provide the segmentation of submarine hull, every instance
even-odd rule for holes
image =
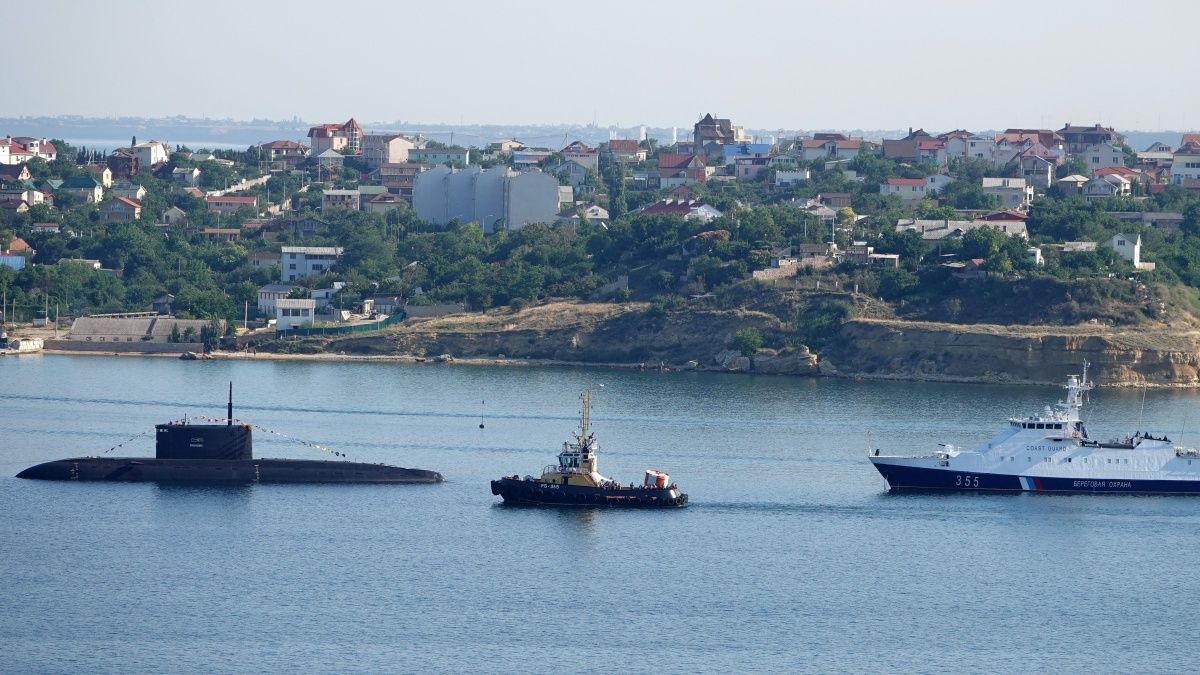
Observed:
[[[668,488],[642,487],[616,487],[610,488],[544,483],[540,481],[508,478],[490,481],[492,494],[502,497],[505,504],[616,507],[675,508],[684,507],[688,501],[687,494]]]
[[[316,460],[260,459],[238,460],[203,459],[112,458],[85,457],[58,460],[37,465],[18,473],[17,477],[29,479],[128,482],[262,483],[439,483],[443,481],[442,474],[432,471],[358,462],[335,462]]]

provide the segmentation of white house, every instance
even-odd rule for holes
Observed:
[[[163,212],[160,219],[160,223],[164,225],[173,225],[185,222],[187,218],[187,213],[182,209],[176,206],[171,206]]]
[[[322,192],[321,209],[322,214],[328,213],[333,209],[346,209],[355,211],[360,210],[361,194],[359,189],[327,189]]]
[[[1200,145],[1194,144],[1186,144],[1174,153],[1170,171],[1170,182],[1175,185],[1180,185],[1187,181],[1192,181],[1200,179]]]
[[[926,197],[928,193],[928,183],[926,179],[890,178],[880,185],[880,194],[884,196],[895,195],[905,201],[918,201]]]
[[[702,223],[707,223],[722,216],[722,212],[709,205],[697,200],[685,200],[665,199],[642,208],[639,212],[645,215],[677,215],[686,220],[696,221]]]
[[[371,170],[377,169],[383,164],[402,163],[409,161],[409,152],[413,149],[418,147],[419,143],[408,137],[401,134],[385,133],[383,134],[364,134],[362,154],[366,163]]]
[[[859,137],[847,137],[841,134],[824,133],[816,135],[810,139],[801,139],[799,145],[801,159],[809,161],[827,159],[852,159],[858,155],[863,144],[863,139]]]
[[[276,301],[275,314],[277,331],[283,331],[312,324],[315,314],[316,300],[309,298],[307,299],[281,299]]]
[[[1073,174],[1059,179],[1054,183],[1063,193],[1069,196],[1078,195],[1082,194],[1084,186],[1088,181],[1088,178],[1077,174]]]
[[[1033,187],[1023,178],[1006,178],[982,177],[981,183],[984,193],[1000,197],[1000,209],[1010,209],[1025,210],[1033,199],[1034,193]]]
[[[1086,163],[1090,173],[1094,174],[1098,170],[1106,167],[1117,166],[1124,166],[1124,154],[1121,149],[1109,143],[1101,143],[1087,147],[1084,152],[1079,155]]]
[[[460,147],[427,148],[413,148],[409,150],[408,161],[437,164],[457,164],[465,166],[470,164],[468,150]]]
[[[180,185],[193,187],[198,184],[201,171],[196,167],[185,168],[181,167],[173,169],[171,178],[174,183]]]
[[[590,169],[582,163],[573,158],[565,160],[554,168],[548,169],[548,172],[561,179],[565,179],[570,186],[574,188],[581,188],[588,181]]]
[[[1155,269],[1155,263],[1141,261],[1140,256],[1141,243],[1139,234],[1133,237],[1119,233],[1109,240],[1108,245],[1124,259],[1132,263],[1136,269],[1149,271]]]
[[[1125,197],[1131,195],[1131,181],[1121,175],[1109,174],[1090,179],[1082,186],[1082,194],[1088,201],[1100,199]]]
[[[320,274],[331,268],[342,254],[344,249],[340,247],[286,247],[281,248],[281,271],[282,281],[292,281],[316,274]]]
[[[1030,186],[1037,188],[1048,189],[1054,180],[1055,170],[1055,164],[1045,157],[1034,154],[1024,154],[1020,159],[1022,175]]]
[[[977,159],[991,162],[995,161],[996,140],[994,136],[975,134],[966,139],[966,149],[964,158],[969,159]]]
[[[298,287],[288,284],[268,284],[259,288],[257,292],[257,308],[259,316],[271,316],[275,314],[276,304],[278,300],[285,299]]]
[[[6,137],[0,139],[0,165],[16,165],[25,163],[34,158],[41,158],[49,162],[54,161],[57,156],[57,148],[48,140],[43,138],[23,137]]]
[[[170,157],[170,149],[164,144],[157,141],[150,141],[133,146],[132,150],[136,155],[141,168],[146,169],[168,161]]]
[[[943,189],[949,184],[955,180],[949,176],[944,174],[935,174],[926,178],[927,186],[927,190],[929,194],[940,194]]]
[[[139,201],[145,198],[147,191],[145,187],[139,184],[135,184],[129,181],[118,181],[113,183],[110,189],[110,193],[114,196],[120,196]]]
[[[807,182],[810,178],[810,172],[808,169],[796,170],[791,170],[777,169],[775,176],[775,186],[780,187],[789,186],[798,183]]]

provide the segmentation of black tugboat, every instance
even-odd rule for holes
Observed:
[[[250,426],[233,420],[231,383],[225,424],[191,424],[187,420],[156,425],[156,456],[152,458],[122,457],[83,457],[59,460],[36,465],[19,473],[18,478],[57,480],[147,482],[261,483],[439,483],[443,481],[441,474],[433,471],[359,462],[285,459],[254,459],[252,451],[252,430]]]
[[[598,473],[597,457],[598,443],[589,429],[591,399],[589,390],[585,390],[581,396],[582,401],[580,426],[572,443],[564,442],[562,451],[558,454],[558,464],[545,467],[540,478],[512,476],[491,481],[491,494],[501,496],[506,504],[674,508],[686,506],[689,496],[679,491],[676,485],[669,483],[669,475],[652,469],[646,470],[642,485],[623,485]]]

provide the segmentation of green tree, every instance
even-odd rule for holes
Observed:
[[[1055,172],[1056,178],[1062,178],[1071,175],[1078,175],[1087,176],[1089,173],[1089,168],[1086,162],[1079,157],[1072,157],[1058,167]]]
[[[737,330],[730,344],[731,348],[736,350],[744,356],[753,356],[762,348],[764,340],[762,334],[757,328],[750,327]]]

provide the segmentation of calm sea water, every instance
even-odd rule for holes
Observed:
[[[612,670],[642,672],[1018,671],[1195,672],[1200,500],[1180,497],[891,495],[864,457],[869,438],[880,447],[915,451],[940,441],[968,444],[983,439],[1009,414],[1034,412],[1060,393],[1050,388],[862,382],[742,376],[384,364],[179,362],[169,359],[47,356],[0,359],[0,669],[9,672],[566,672]],[[317,486],[181,487],[21,481],[10,476],[39,461],[102,452],[159,422],[190,415],[222,416],[226,382],[234,380],[237,417],[348,453],[355,459],[441,470],[448,482],[437,486]],[[594,416],[603,473],[632,481],[648,466],[667,470],[692,497],[689,508],[672,512],[516,509],[499,506],[486,481],[506,473],[534,473],[550,461],[575,424],[579,390],[599,384]],[[1142,414],[1141,392],[1097,392],[1088,428],[1103,436],[1142,427],[1177,435],[1200,424],[1195,393],[1150,391]],[[256,450],[260,456],[327,457],[298,443],[257,431]],[[149,434],[109,454],[153,454]]]

